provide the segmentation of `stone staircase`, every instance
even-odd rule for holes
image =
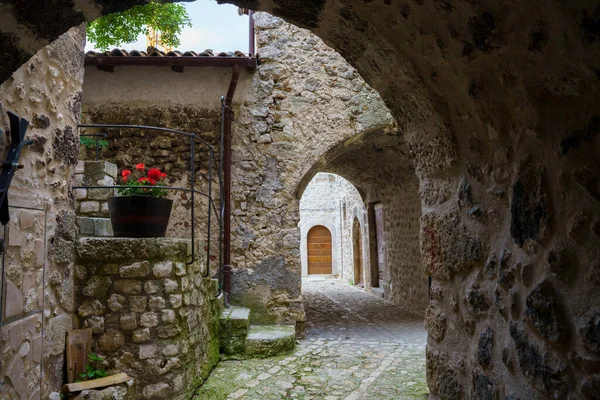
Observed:
[[[114,195],[114,191],[110,189],[75,189],[75,195],[77,203],[77,224],[79,228],[80,236],[89,237],[113,237],[113,232],[110,220],[107,199]],[[116,164],[104,161],[79,161],[76,171],[76,185],[99,186],[101,185],[106,186],[114,185],[117,177],[118,169]]]
[[[228,358],[261,358],[274,356],[291,352],[295,347],[295,325],[250,325],[250,309],[243,307],[231,306],[222,310],[220,317],[220,334],[221,352]]]

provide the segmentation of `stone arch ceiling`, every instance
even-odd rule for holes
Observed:
[[[417,181],[409,148],[403,136],[395,129],[376,129],[363,132],[335,145],[324,154],[312,167],[301,180],[296,193],[296,198],[301,198],[303,192],[310,181],[318,172],[329,172],[343,177],[352,183],[359,191],[366,202],[370,190],[394,185],[413,184]]]
[[[565,2],[549,0],[517,1],[476,0],[236,0],[231,4],[269,12],[314,31],[358,70],[368,84],[379,92],[396,119],[413,158],[423,206],[420,239],[424,265],[433,279],[426,325],[428,330],[427,377],[433,399],[595,398],[600,390],[600,201],[598,157],[600,153],[600,6],[596,0]],[[72,26],[143,2],[138,0],[54,1],[4,0],[0,2],[0,81],[4,81],[36,51]]]

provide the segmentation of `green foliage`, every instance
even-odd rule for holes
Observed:
[[[86,372],[80,374],[80,377],[86,380],[90,380],[100,378],[106,377],[107,375],[104,369],[98,369],[97,363],[105,360],[96,354],[92,353],[88,355],[90,362],[91,363],[86,365]]]
[[[165,180],[168,176],[164,173],[161,173],[159,169],[155,168],[150,168],[146,173],[146,166],[140,163],[136,165],[133,171],[129,170],[123,170],[122,172],[120,184],[128,187],[122,188],[117,188],[117,193],[122,196],[131,196],[133,195],[159,197],[160,198],[164,197],[169,193],[166,189],[147,187],[149,188],[143,188],[140,186],[165,186]]]
[[[117,193],[122,196],[130,196],[134,195],[147,196],[157,197],[161,198],[166,196],[168,192],[164,189],[154,188],[141,188],[138,186],[151,186],[152,184],[148,182],[142,182],[135,180],[130,180],[125,183],[121,183],[128,186],[127,188],[117,188]]]
[[[95,149],[96,143],[96,139],[95,137],[87,136],[80,136],[80,144],[85,146],[86,148],[91,149]],[[108,147],[108,141],[103,139],[98,139],[98,147],[101,149],[107,149]]]
[[[191,21],[187,12],[183,5],[171,3],[165,4],[149,3],[145,5],[138,5],[126,11],[107,15],[95,20],[87,25],[87,37],[98,49],[105,51],[112,47],[118,47],[125,43],[135,42],[140,33],[148,35],[150,27],[161,33],[161,45],[177,47],[180,43],[179,37],[184,27],[191,26]]]

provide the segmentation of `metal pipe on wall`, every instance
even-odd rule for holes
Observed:
[[[249,21],[249,53],[250,57],[254,57],[256,56],[255,51],[255,26],[253,18],[254,11],[250,10],[248,11]]]
[[[225,301],[228,306],[230,304],[231,288],[231,158],[232,122],[233,112],[232,107],[233,99],[239,78],[240,70],[239,65],[234,65],[232,69],[232,75],[228,91],[225,100],[225,112],[224,135],[223,145],[224,163],[224,194],[223,198],[224,202],[224,219],[223,217],[224,226],[223,243],[224,263],[223,267],[224,271],[224,281]]]

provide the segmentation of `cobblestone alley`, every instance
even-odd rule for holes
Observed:
[[[262,360],[222,361],[197,393],[196,400],[242,399],[347,399],[425,399],[428,392],[425,381],[425,355],[426,333],[421,319],[373,295],[334,279],[311,278],[303,281],[303,292],[307,319],[306,340],[299,341],[294,354]]]

